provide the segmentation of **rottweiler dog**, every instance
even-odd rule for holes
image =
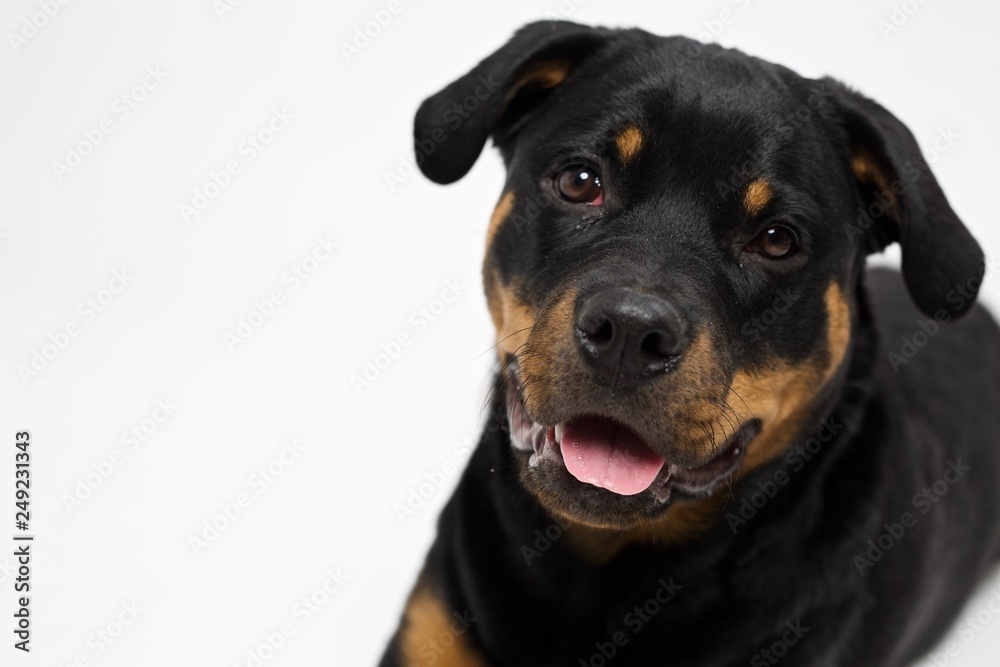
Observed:
[[[949,204],[910,131],[881,105],[829,78],[814,80],[737,51],[677,37],[543,20],[520,29],[508,43],[420,106],[414,124],[419,167],[434,183],[452,183],[468,173],[490,137],[501,152],[508,176],[487,231],[483,279],[500,362],[485,432],[439,522],[437,536],[381,666],[639,666],[832,665],[889,667],[910,664],[935,647],[1000,554],[1000,329],[974,299],[989,269],[981,249]],[[866,257],[895,242],[901,246],[902,271],[866,269]]]

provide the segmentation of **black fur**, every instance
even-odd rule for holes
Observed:
[[[543,21],[524,28],[505,46],[419,107],[415,131],[424,174],[440,184],[457,180],[469,170],[491,135],[503,155],[516,207],[489,247],[485,266],[542,314],[568,286],[587,294],[612,284],[639,284],[670,299],[693,329],[711,330],[727,373],[809,358],[826,344],[825,287],[839,284],[851,303],[851,340],[840,370],[816,397],[811,420],[778,457],[755,471],[740,474],[714,527],[681,545],[633,543],[602,564],[582,556],[558,518],[524,486],[524,465],[511,449],[503,381],[499,376],[486,431],[440,522],[423,574],[446,610],[467,611],[476,618],[465,638],[487,665],[664,665],[837,665],[891,667],[913,663],[939,640],[1000,554],[1000,330],[974,299],[985,270],[981,250],[949,205],[908,130],[884,108],[830,79],[814,81],[735,51],[633,30],[611,30]],[[802,257],[763,267],[738,250],[762,224],[740,212],[742,186],[756,176],[768,179],[776,195],[763,214],[765,221],[795,220],[801,236]],[[589,219],[545,190],[558,166],[584,157],[601,168],[611,202]],[[650,407],[648,394],[610,394],[576,376],[560,387],[582,410],[609,403],[613,418],[638,424]],[[607,156],[615,130],[627,122],[639,125],[645,140],[636,160],[623,167]],[[556,87],[515,86],[533,65],[554,58],[570,64],[570,76]],[[903,273],[864,269],[865,256],[896,241],[903,247]],[[460,122],[448,111],[474,93],[485,77],[497,88]],[[746,327],[786,289],[792,307],[766,328]],[[634,426],[668,458],[686,456],[656,426]],[[617,518],[640,509],[599,493],[591,509]],[[879,184],[854,179],[850,160],[862,154],[883,178]],[[663,591],[666,583],[674,592],[647,620],[633,611]],[[403,665],[397,634],[382,660],[382,667]],[[576,491],[575,482],[553,480],[552,490]],[[890,202],[880,190],[896,183]]]

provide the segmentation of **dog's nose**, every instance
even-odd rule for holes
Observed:
[[[579,303],[575,320],[575,331],[578,345],[585,363],[596,380],[613,387],[633,386],[651,381],[669,370],[685,345],[685,328],[683,320],[675,308],[665,299],[628,288],[607,288],[596,293]]]

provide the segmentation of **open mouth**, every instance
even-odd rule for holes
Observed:
[[[745,455],[747,445],[759,431],[759,421],[751,420],[742,425],[717,451],[710,461],[697,467],[686,467],[672,463],[654,449],[627,425],[606,417],[591,415],[580,415],[554,425],[539,424],[531,419],[525,406],[520,378],[516,366],[512,364],[510,380],[507,384],[507,408],[511,442],[515,451],[526,457],[528,469],[549,465],[562,469],[579,482],[608,491],[619,496],[635,496],[647,492],[660,503],[666,503],[677,493],[693,497],[703,497],[712,493],[718,485],[738,469]]]

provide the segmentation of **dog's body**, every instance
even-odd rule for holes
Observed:
[[[508,185],[491,227],[484,273],[502,363],[486,432],[439,523],[438,537],[382,665],[699,665],[837,665],[890,667],[912,663],[939,640],[1000,553],[1000,330],[985,311],[971,304],[985,269],[978,247],[955,217],[905,129],[882,108],[833,83],[832,100],[792,130],[795,146],[772,139],[724,148],[691,109],[711,115],[719,90],[699,68],[746,68],[802,103],[794,74],[712,46],[688,55],[693,75],[664,76],[656,69],[692,43],[555,22],[530,25],[499,52],[422,107],[417,123],[418,148],[454,102],[496,73],[502,97],[459,124],[420,166],[436,181],[457,180],[471,165],[491,133],[509,165]],[[905,282],[892,270],[864,271],[864,256],[894,240],[903,244]],[[552,167],[561,202],[540,196],[550,182],[544,156],[561,153],[570,170]],[[760,104],[732,99],[751,108],[753,123],[781,122]],[[590,148],[564,150],[562,127],[572,128]],[[669,109],[651,113],[650,89],[670,95]],[[728,119],[735,137],[766,131]],[[713,157],[691,164],[689,140]],[[592,91],[608,86],[607,103]],[[592,117],[608,126],[586,127]]]

